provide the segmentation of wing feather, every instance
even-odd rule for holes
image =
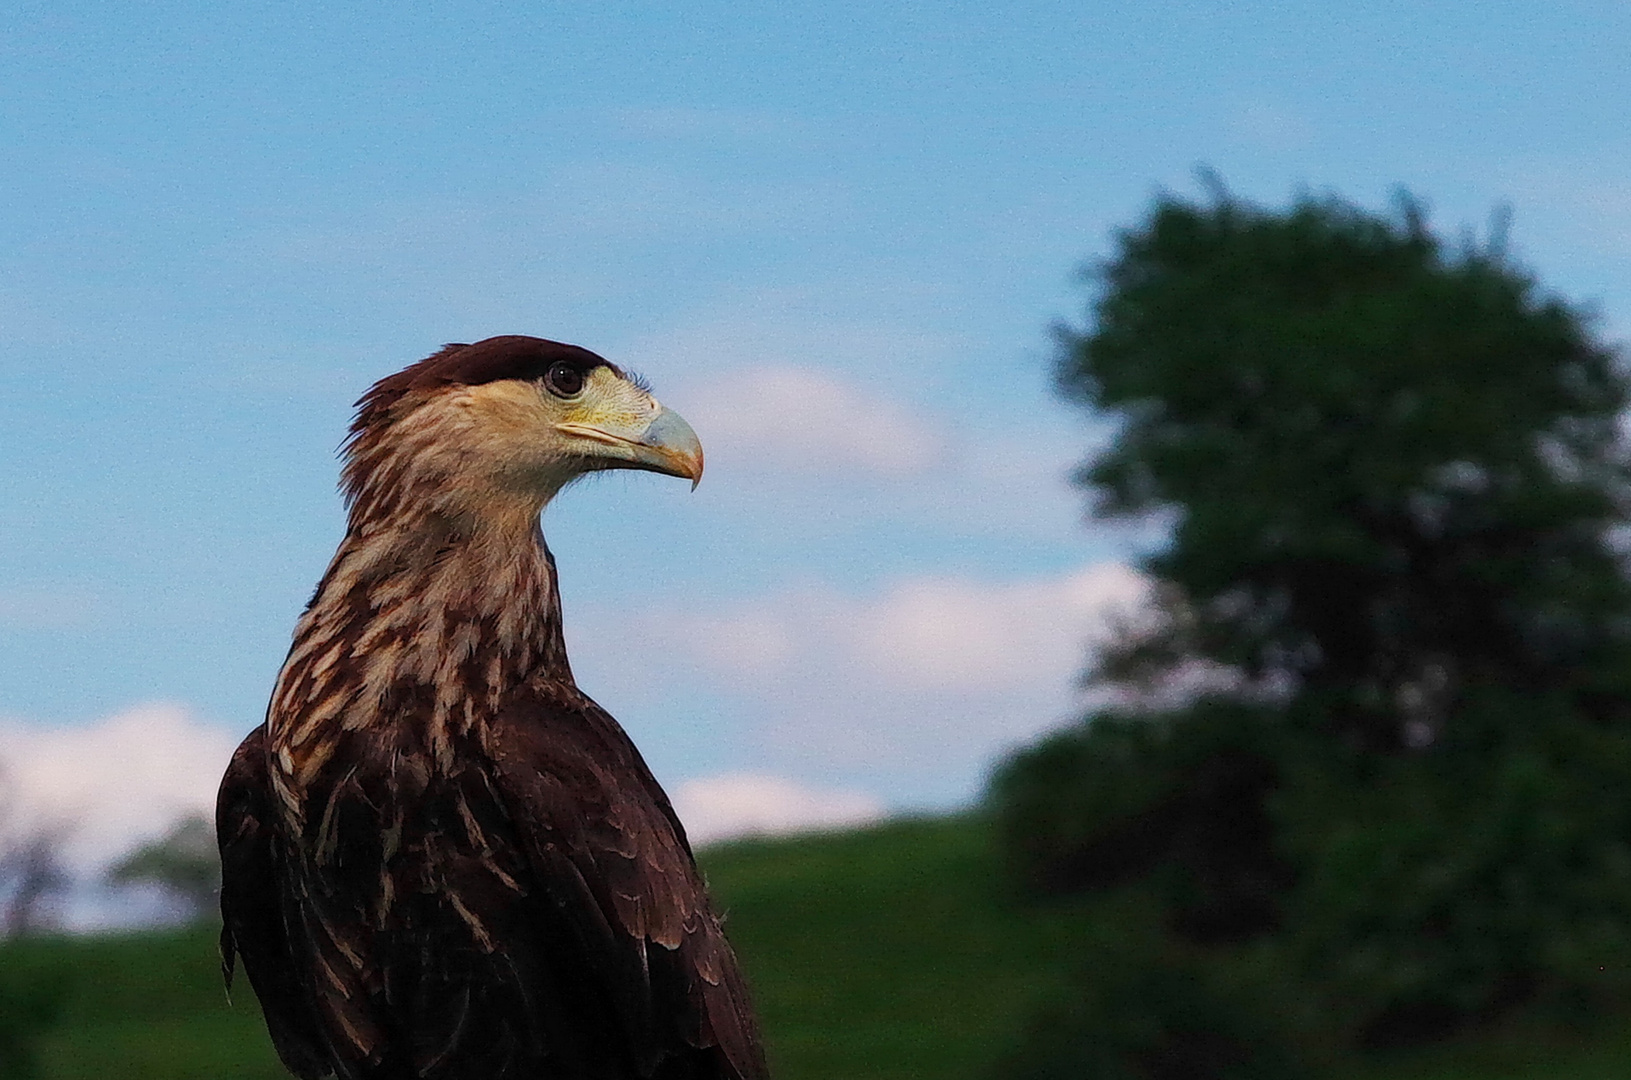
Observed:
[[[282,891],[276,866],[271,798],[266,770],[265,725],[253,730],[234,753],[219,790],[216,812],[216,829],[222,865],[221,909],[223,922],[220,944],[224,979],[230,989],[237,956],[241,958],[264,1015],[275,1048],[287,1068],[302,1080],[317,1080],[330,1074],[322,1039],[290,952],[288,936],[282,913]]]
[[[625,1037],[645,1075],[651,1075],[667,1057],[696,1057],[699,1075],[731,1080],[763,1080],[768,1074],[744,978],[709,902],[685,835],[668,801],[629,738],[609,715],[571,686],[536,679],[517,691],[489,722],[483,737],[499,796],[505,803],[533,871],[595,965],[594,975],[615,1002]]]

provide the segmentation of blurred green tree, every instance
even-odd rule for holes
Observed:
[[[55,923],[60,903],[72,882],[62,859],[62,847],[74,828],[71,820],[43,818],[27,811],[17,785],[0,760],[0,940],[49,930]]]
[[[1333,200],[1303,200],[1281,215],[1220,195],[1210,207],[1163,199],[1143,228],[1122,235],[1089,331],[1067,331],[1058,382],[1067,397],[1122,420],[1119,438],[1079,474],[1106,519],[1165,512],[1175,515],[1172,542],[1142,564],[1169,592],[1169,617],[1118,655],[1112,676],[1170,677],[1185,662],[1210,661],[1259,684],[1318,698],[1325,730],[1357,749],[1390,753],[1433,743],[1465,687],[1487,683],[1528,691],[1569,690],[1596,720],[1624,716],[1621,621],[1631,612],[1631,592],[1611,541],[1631,498],[1631,472],[1619,424],[1629,396],[1623,367],[1580,312],[1547,295],[1506,256],[1503,240],[1449,249],[1429,231],[1420,208],[1406,197],[1388,218]]]
[[[59,1021],[69,981],[68,972],[42,974],[30,966],[16,963],[7,945],[8,939],[44,932],[54,925],[55,907],[71,881],[61,861],[61,847],[70,830],[64,822],[42,822],[23,813],[20,795],[4,768],[0,766],[0,1076],[8,1080],[28,1080],[41,1074],[37,1048],[38,1038]]]
[[[190,919],[200,919],[213,910],[220,885],[220,866],[212,824],[202,814],[192,814],[178,821],[161,837],[140,847],[113,866],[108,873],[109,881],[122,884],[146,883],[160,886],[172,895]]]
[[[1420,1038],[1539,999],[1579,1006],[1631,987],[1631,593],[1621,548],[1631,496],[1631,457],[1620,426],[1631,392],[1625,367],[1585,312],[1545,292],[1507,253],[1503,224],[1489,241],[1443,242],[1409,196],[1379,215],[1335,198],[1302,197],[1282,212],[1251,205],[1214,185],[1209,202],[1162,196],[1142,223],[1120,234],[1086,328],[1061,328],[1060,391],[1119,425],[1115,439],[1078,473],[1099,518],[1170,523],[1170,540],[1140,561],[1157,599],[1105,655],[1092,677],[1119,703],[1004,763],[990,788],[1013,869],[1030,889],[1056,891],[1142,881],[1157,885],[1171,932],[1198,946],[1271,938],[1297,958],[1293,968],[1364,1041]]]

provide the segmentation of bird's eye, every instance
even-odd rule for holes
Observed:
[[[545,383],[550,392],[561,398],[570,398],[581,392],[584,382],[584,376],[581,370],[565,362],[557,362],[549,369],[545,377]]]

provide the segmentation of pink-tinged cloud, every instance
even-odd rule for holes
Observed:
[[[743,369],[710,384],[689,410],[699,431],[707,431],[710,457],[729,467],[829,474],[864,473],[893,479],[927,472],[946,456],[947,440],[920,414],[891,398],[882,388],[803,367],[775,366]]]
[[[162,834],[175,820],[189,813],[212,813],[216,789],[240,734],[203,721],[177,705],[155,704],[132,708],[82,726],[51,727],[14,722],[0,724],[0,760],[14,804],[15,827],[61,823],[69,829],[64,856],[75,872],[93,873],[143,840]]]
[[[1098,644],[1146,601],[1147,583],[1125,563],[1107,562],[1048,577],[1006,582],[947,576],[905,578],[858,597],[818,583],[711,607],[656,605],[644,620],[590,610],[574,623],[574,646],[590,666],[602,655],[619,658],[605,670],[638,673],[638,685],[625,676],[620,687],[631,696],[660,700],[699,683],[751,721],[747,737],[778,774],[814,775],[834,768],[853,778],[914,768],[972,777],[1004,750],[1078,714],[1089,701],[1078,683]]]
[[[744,836],[778,835],[849,828],[879,820],[885,813],[883,801],[864,791],[805,783],[781,776],[752,773],[735,773],[695,779],[681,783],[675,789],[671,799],[695,846]]]

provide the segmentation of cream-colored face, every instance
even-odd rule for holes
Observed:
[[[590,468],[637,468],[683,477],[699,483],[703,467],[703,451],[694,431],[682,417],[661,405],[648,391],[605,366],[594,366],[583,379],[576,393],[567,394],[554,380],[554,369],[542,382],[545,397],[557,399],[565,413],[554,425],[555,430],[584,457]]]
[[[660,404],[645,390],[607,366],[595,366],[585,373],[558,371],[560,364],[541,380],[503,380],[442,391],[406,418],[410,425],[425,428],[424,449],[457,457],[436,470],[478,484],[483,480],[496,483],[500,488],[549,498],[569,481],[587,472],[618,468],[644,469],[699,481],[703,470],[703,451],[692,428],[680,417]],[[449,426],[457,429],[456,437],[446,438]]]

